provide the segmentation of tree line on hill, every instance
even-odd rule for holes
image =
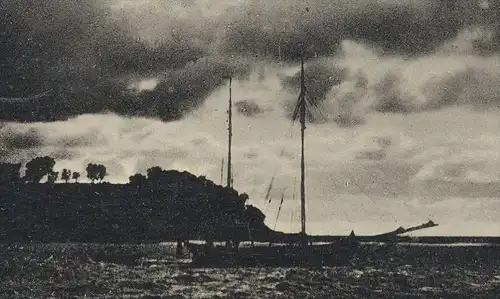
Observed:
[[[165,170],[157,166],[148,169],[146,175],[138,173],[130,176],[128,184],[79,184],[80,173],[63,168],[60,178],[59,173],[54,171],[55,159],[46,156],[34,158],[25,165],[25,176],[20,175],[21,164],[0,163],[0,184],[5,191],[0,196],[0,203],[5,215],[1,221],[0,238],[9,239],[24,235],[26,239],[35,238],[58,242],[74,241],[91,242],[126,242],[132,240],[140,242],[151,241],[202,239],[209,242],[227,240],[243,241],[253,239],[251,235],[269,233],[264,223],[265,216],[258,208],[246,204],[248,195],[227,187],[220,186],[203,176],[197,176],[185,171]],[[92,182],[102,182],[108,174],[104,165],[89,163],[86,168],[86,176]],[[53,184],[59,179],[67,184]],[[8,188],[12,184],[25,187]],[[40,183],[44,177],[48,178],[45,184]],[[68,184],[72,178],[77,184]]]
[[[68,183],[71,179],[77,183],[81,176],[80,172],[73,172],[66,168],[62,170],[60,177],[59,176],[60,172],[53,169],[56,163],[54,158],[47,156],[43,156],[41,157],[36,157],[25,164],[25,175],[21,178],[21,163],[0,163],[0,183],[39,183],[45,176],[47,179],[46,183],[54,183],[60,179]],[[86,168],[86,176],[93,184],[96,180],[102,182],[103,180],[108,174],[105,165],[89,163]]]

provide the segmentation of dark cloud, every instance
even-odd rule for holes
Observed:
[[[352,17],[344,24],[343,29],[346,38],[362,41],[380,48],[385,52],[409,55],[417,55],[427,53],[435,49],[437,45],[456,36],[459,31],[465,26],[466,18],[459,17],[456,10],[461,6],[459,1],[454,2],[448,1],[433,1],[433,3],[428,3],[431,1],[423,1],[424,5],[430,5],[425,10],[421,10],[410,7],[395,7],[389,8],[373,3],[368,4],[362,13],[357,14]]]
[[[54,150],[54,151],[50,153],[50,156],[54,158],[56,161],[61,160],[70,160],[74,158],[78,157],[78,154],[65,148],[59,148],[61,149]]]
[[[386,158],[386,153],[384,150],[378,149],[376,150],[372,150],[360,152],[356,157],[356,159],[363,160],[376,160],[374,161],[382,160]]]
[[[361,151],[356,154],[356,159],[361,160],[369,160],[376,161],[383,160],[387,158],[387,149],[391,146],[392,142],[393,141],[389,138],[378,137],[373,140],[373,143],[377,145],[379,147],[375,149],[369,149]]]
[[[14,128],[8,125],[0,127],[0,162],[7,162],[18,161],[21,152],[31,151],[36,150],[41,148],[44,144],[43,136],[37,131],[33,129],[21,130]]]
[[[287,7],[288,11],[281,9],[270,9],[259,1],[255,1],[245,10],[246,18],[235,20],[228,29],[222,45],[223,50],[275,57],[279,55],[286,60],[297,60],[303,48],[306,56],[311,57],[315,55],[331,55],[336,51],[341,40],[348,39],[366,43],[381,49],[386,53],[394,53],[406,55],[418,55],[428,53],[444,42],[456,36],[463,28],[473,25],[490,25],[499,23],[496,16],[500,13],[499,4],[491,4],[488,10],[481,10],[475,1],[460,1],[434,0],[411,4],[406,1],[381,3],[377,1],[354,2],[340,4],[336,2],[325,3],[317,1],[304,1]],[[498,51],[498,31],[496,31],[496,41],[487,46]]]
[[[239,77],[243,76],[249,72],[250,68],[249,64],[243,60],[226,61],[209,57],[206,57],[192,63],[187,64],[184,68],[167,72],[160,80],[156,87],[152,90],[148,91],[143,91],[138,97],[133,99],[128,106],[123,106],[120,112],[124,114],[141,115],[159,118],[166,121],[180,119],[184,115],[201,105],[206,97],[215,89],[225,83],[229,77]]]
[[[64,148],[77,148],[93,146],[97,145],[104,146],[108,145],[107,140],[103,138],[98,130],[94,130],[77,136],[64,136],[56,140],[55,143],[56,146],[61,146]],[[65,126],[62,122],[60,126]]]
[[[434,110],[446,107],[461,105],[468,105],[479,108],[484,107],[498,107],[500,100],[498,93],[500,89],[495,82],[498,80],[499,76],[480,69],[468,67],[463,70],[448,75],[448,76],[428,81],[422,91],[426,98],[427,102],[423,103],[419,103],[415,95],[408,94],[402,87],[405,79],[397,72],[389,72],[375,87],[377,101],[373,103],[372,108],[376,111],[384,113],[411,113],[429,110]]]
[[[356,116],[351,113],[343,113],[335,117],[335,121],[339,127],[348,128],[354,127],[360,125],[365,124],[365,120],[360,116]]]
[[[401,100],[407,95],[404,95],[400,88],[402,80],[398,73],[389,72],[376,86],[375,89],[377,96],[378,101],[373,105],[374,109],[379,112],[402,113],[408,113],[415,109],[413,106],[411,101],[407,101],[405,106],[405,101]]]
[[[252,117],[257,115],[263,112],[263,110],[259,107],[257,103],[247,100],[243,100],[245,101],[239,101],[235,103],[235,106],[239,114],[249,117]]]
[[[336,67],[333,62],[327,59],[317,59],[305,65],[304,70],[304,82],[307,88],[307,95],[308,101],[312,104],[317,105],[324,101],[328,93],[332,87],[339,84],[344,80],[346,75],[344,70]],[[291,89],[298,94],[301,87],[301,72],[297,71],[293,76],[282,79],[282,85],[286,88]],[[315,113],[311,110],[308,110],[307,117],[309,121],[315,122],[324,120],[322,117],[321,113]],[[296,102],[296,100],[287,104],[286,110],[289,116],[292,117]]]
[[[97,82],[128,72],[148,73],[170,68],[181,67],[189,61],[195,60],[204,55],[202,50],[197,48],[188,41],[180,38],[173,43],[152,46],[140,41],[125,29],[127,25],[113,18],[107,1],[92,1],[58,0],[49,1],[37,0],[28,0],[24,1],[7,1],[2,10],[0,41],[2,76],[0,88],[0,96],[26,96],[53,89],[61,85],[75,85],[83,89],[89,88],[88,79],[94,77]]]
[[[157,100],[131,95],[127,90],[128,83],[125,79],[130,75],[146,75],[185,67],[188,62],[196,61],[206,55],[205,51],[194,45],[189,40],[179,37],[167,44],[152,45],[141,41],[124,29],[126,24],[112,17],[106,2],[66,0],[43,1],[39,0],[7,1],[0,10],[0,98],[0,118],[7,120],[24,121],[54,121],[85,113],[95,113],[111,111],[123,114],[134,114],[134,108],[153,101],[160,106]],[[179,96],[197,97],[189,101],[198,101],[218,84],[204,84],[194,82],[203,78],[193,78],[189,73],[192,69],[188,68],[176,79],[179,86],[187,76],[191,86],[180,86],[176,89],[192,89],[194,94],[179,93]],[[165,115],[147,115],[169,120],[172,114],[177,119],[177,113],[168,113],[168,110],[185,110],[174,106],[182,101],[172,100],[162,104],[166,111]],[[12,97],[27,97],[45,92],[43,97],[12,101],[4,99]],[[193,90],[201,86],[201,91]]]
[[[500,78],[499,74],[489,74],[482,70],[471,68],[468,68],[447,78],[435,82],[431,82],[426,86],[425,91],[435,99],[426,106],[425,109],[436,109],[441,107],[448,106],[468,104],[475,107],[500,107],[500,94],[499,96],[500,87],[497,82]]]
[[[40,147],[44,144],[43,139],[40,133],[33,129],[28,130],[20,131],[15,130],[10,127],[4,127],[0,132],[0,146],[4,148],[8,151],[15,150],[31,149],[32,148]]]
[[[479,9],[477,3],[469,1],[430,0],[415,4],[411,1],[358,2],[340,4],[314,0],[277,4],[256,0],[235,9],[222,12],[220,16],[190,21],[173,21],[152,31],[159,36],[152,42],[140,38],[142,31],[132,25],[130,20],[110,9],[112,1],[42,0],[9,1],[0,3],[0,99],[0,119],[19,121],[55,121],[81,114],[111,111],[121,114],[154,117],[167,121],[179,119],[186,113],[199,106],[211,92],[222,84],[228,75],[246,74],[250,66],[229,61],[227,57],[237,56],[248,57],[253,55],[294,60],[300,56],[303,43],[307,58],[330,55],[337,51],[340,40],[348,39],[365,42],[388,53],[418,55],[430,52],[468,26],[479,24],[492,29],[491,38],[474,42],[478,51],[485,54],[499,51],[499,22],[496,17],[500,12],[500,4],[490,1],[489,9]],[[310,66],[310,97],[315,101],[322,101],[330,87],[339,80],[338,73],[318,64]],[[132,94],[128,89],[129,79],[164,74],[155,90]],[[396,107],[398,102],[395,97],[384,100],[379,111],[401,111],[405,107]],[[39,94],[44,96],[16,101],[5,100],[14,97],[29,97]],[[297,75],[286,84],[290,87],[297,87]],[[203,33],[194,33],[192,28],[202,28]],[[193,2],[185,2],[186,10],[193,6]]]

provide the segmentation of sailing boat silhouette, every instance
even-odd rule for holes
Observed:
[[[219,247],[219,248],[193,244],[190,249],[193,255],[192,259],[194,264],[210,265],[271,265],[316,264],[322,265],[329,264],[350,263],[351,258],[357,253],[359,242],[357,242],[353,233],[344,241],[318,245],[312,244],[308,238],[306,231],[306,202],[305,179],[305,134],[306,124],[307,102],[306,96],[307,90],[305,83],[304,68],[304,58],[302,53],[301,58],[301,88],[297,104],[293,116],[293,121],[299,120],[301,125],[301,174],[300,189],[301,207],[300,211],[301,219],[300,246],[293,242],[289,244],[277,244],[273,246],[257,246],[237,248]],[[232,103],[231,94],[231,78],[229,84],[229,110],[228,143],[227,186],[231,187],[232,183],[231,154],[232,127],[231,110]],[[269,240],[271,244],[273,240]]]

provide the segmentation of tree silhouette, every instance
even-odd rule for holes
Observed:
[[[252,205],[247,205],[244,214],[244,218],[245,222],[247,222],[251,224],[259,223],[263,223],[265,219],[265,215],[259,209]]]
[[[148,169],[147,170],[147,179],[150,181],[154,181],[158,182],[161,177],[163,176],[164,172],[161,167],[157,166],[155,166]]]
[[[89,178],[92,182],[93,183],[97,180],[102,181],[107,174],[105,166],[100,164],[95,164],[89,163],[86,168],[87,174],[87,178]]]
[[[141,174],[137,173],[129,177],[129,183],[132,185],[138,186],[143,185],[146,181],[147,183],[147,177]]]
[[[103,165],[97,165],[98,179],[98,180],[102,181],[105,177],[107,174],[106,167]]]
[[[70,180],[71,176],[71,171],[68,169],[64,169],[62,170],[61,179],[64,180],[67,184],[69,180]]]
[[[97,181],[98,175],[97,169],[96,166],[98,165],[90,163],[86,166],[87,178],[91,180],[91,181],[93,184],[96,179]]]
[[[78,182],[78,180],[80,177],[80,173],[78,172],[73,172],[72,175],[72,179],[76,182]]]
[[[60,172],[56,172],[52,171],[47,175],[47,183],[53,184],[57,181],[59,173]]]
[[[26,165],[25,181],[29,182],[38,183],[44,176],[49,174],[53,172],[53,168],[56,162],[53,158],[46,156],[42,157],[37,157],[28,162]]]

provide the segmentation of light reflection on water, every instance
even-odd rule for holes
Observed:
[[[404,246],[412,246],[435,247],[500,247],[500,244],[496,243],[468,243],[464,242],[448,243],[432,243],[410,242],[398,242],[397,245]],[[267,242],[256,242],[252,246],[250,242],[241,242],[240,247],[264,246],[268,246],[270,244]],[[360,244],[365,245],[380,245],[380,246],[393,244],[389,242],[360,242]],[[170,246],[175,246],[176,243],[168,242],[163,242],[159,245]],[[314,242],[313,245],[326,245],[332,242]],[[286,246],[290,244],[284,243],[273,243],[273,246]],[[204,244],[204,241],[190,241],[190,243],[197,244]],[[225,244],[222,242],[214,242],[214,246],[222,246]]]

